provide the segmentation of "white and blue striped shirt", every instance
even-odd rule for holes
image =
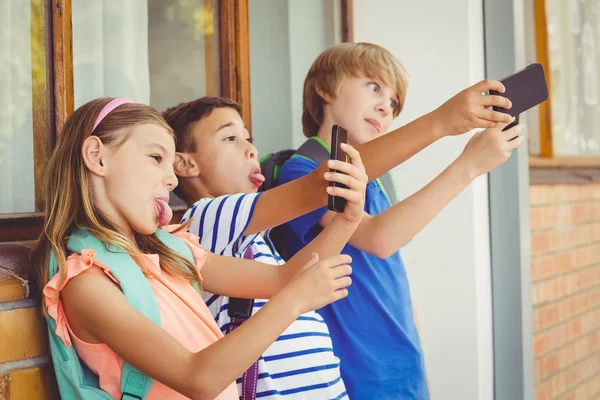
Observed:
[[[289,326],[277,340],[265,352],[259,359],[258,368],[257,399],[348,399],[345,388],[341,378],[339,360],[334,354],[329,331],[321,316],[315,312],[309,312],[301,316]],[[281,266],[284,262],[275,250],[267,235],[257,234],[242,236],[251,218],[260,193],[230,195],[212,199],[201,199],[188,209],[181,222],[191,219],[190,232],[200,237],[200,243],[207,250],[220,255],[242,258],[247,246],[251,246],[255,261]],[[225,333],[229,324],[228,309],[229,298],[204,292],[203,298],[221,330]],[[257,312],[267,301],[262,299],[255,299],[253,313]],[[238,387],[241,391],[241,382],[238,378]]]

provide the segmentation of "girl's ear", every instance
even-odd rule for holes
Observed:
[[[175,157],[174,167],[174,171],[177,176],[182,177],[189,178],[196,177],[200,174],[200,170],[198,165],[194,159],[189,153],[181,152],[176,152]]]
[[[84,142],[82,149],[82,156],[87,168],[93,173],[100,176],[105,176],[107,167],[107,148],[97,136],[89,136]]]

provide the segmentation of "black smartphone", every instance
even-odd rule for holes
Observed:
[[[330,159],[347,162],[347,155],[340,147],[340,143],[347,143],[347,133],[346,129],[338,125],[334,125],[332,129],[331,142],[331,150]],[[336,196],[329,195],[328,200],[328,209],[339,213],[343,212],[346,204],[346,199]],[[342,184],[334,182],[330,182],[328,186],[346,188],[346,186]],[[339,172],[338,170],[330,169],[331,172]]]
[[[528,66],[522,70],[501,80],[506,89],[504,93],[500,93],[496,91],[490,91],[490,94],[503,96],[508,98],[512,103],[512,108],[508,110],[501,107],[492,107],[493,110],[505,113],[515,117],[515,121],[503,129],[507,130],[516,125],[520,114],[545,101],[548,97],[548,91],[544,71],[541,64],[536,63]]]

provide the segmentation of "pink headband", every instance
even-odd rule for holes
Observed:
[[[129,103],[133,103],[135,102],[127,98],[115,98],[106,104],[101,111],[98,116],[94,124],[92,131],[93,132],[102,120],[112,111],[119,106],[123,104]]]

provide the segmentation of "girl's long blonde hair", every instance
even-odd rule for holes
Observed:
[[[93,135],[98,137],[106,146],[121,146],[130,136],[132,128],[144,124],[153,124],[164,128],[175,138],[172,130],[158,112],[150,106],[133,103],[122,104],[108,114],[92,132],[93,125],[99,113],[112,98],[101,98],[89,102],[77,109],[67,120],[59,136],[45,173],[45,215],[43,229],[32,260],[39,288],[42,290],[49,280],[48,265],[51,251],[53,251],[58,264],[58,273],[62,282],[66,276],[67,241],[71,233],[76,229],[86,229],[104,243],[118,247],[130,254],[135,262],[144,270],[142,258],[143,253],[159,255],[161,269],[172,276],[200,283],[198,272],[192,263],[163,244],[155,234],[147,235],[135,234],[135,243],[130,239],[104,214],[95,205],[91,190],[87,168],[82,157],[82,147],[85,139]]]

